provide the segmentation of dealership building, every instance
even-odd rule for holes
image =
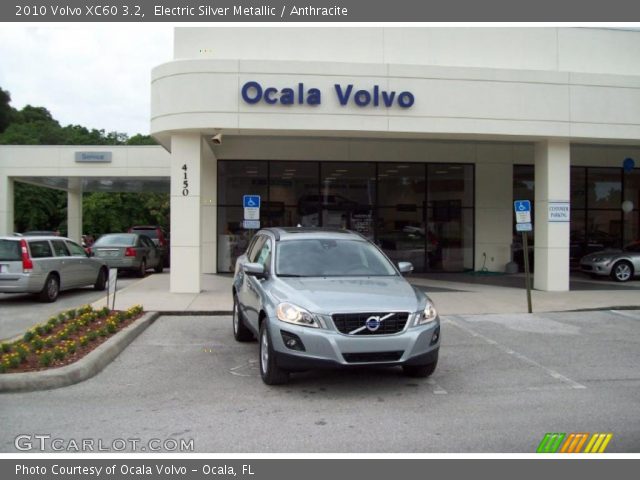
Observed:
[[[0,146],[0,236],[14,232],[14,182],[27,182],[68,191],[68,235],[78,239],[82,233],[82,193],[94,191],[163,191],[171,194],[171,292],[199,292],[203,273],[229,272],[258,226],[313,226],[350,228],[373,240],[395,261],[411,260],[417,272],[503,271],[514,257],[523,257],[513,201],[530,200],[535,289],[550,291],[568,291],[570,270],[584,253],[640,241],[640,32],[617,29],[575,28],[420,28],[416,27],[344,28],[175,28],[173,60],[152,69],[150,130],[160,147]]]

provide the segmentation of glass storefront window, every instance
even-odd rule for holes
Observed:
[[[259,195],[266,201],[268,184],[267,177],[267,161],[243,161],[235,160],[233,161],[218,161],[218,205],[231,205],[242,206],[242,195]]]
[[[572,208],[586,208],[586,168],[582,167],[571,167],[570,174],[570,200]]]
[[[376,242],[395,261],[412,261],[416,272],[435,271],[459,271],[473,268],[474,194],[473,166],[464,164],[454,165],[414,163],[258,161],[260,162],[218,160],[218,272],[232,272],[236,259],[247,247],[256,230],[243,230],[242,194],[262,195],[261,226],[319,226],[351,229]],[[427,169],[433,169],[428,183]]]
[[[588,208],[610,208],[621,209],[621,200],[622,185],[621,178],[621,169],[617,168],[587,168],[587,194]]]
[[[321,166],[320,189],[321,225],[327,227],[352,229],[371,239],[374,239],[373,208],[376,198],[375,164],[370,162],[323,162]]]

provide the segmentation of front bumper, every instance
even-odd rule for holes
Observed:
[[[372,365],[385,366],[422,365],[432,363],[437,360],[440,343],[440,320],[428,325],[409,328],[398,334],[357,336],[344,335],[334,330],[310,328],[293,325],[272,319],[269,323],[270,335],[278,366],[287,370],[304,370],[320,368],[334,368]],[[292,350],[285,345],[282,334],[283,331],[297,336],[303,343],[305,351]],[[438,340],[433,341],[435,332]]]
[[[585,273],[592,275],[596,275],[609,276],[611,273],[612,266],[614,262],[610,261],[606,262],[596,262],[591,261],[587,262],[580,262],[580,270]]]

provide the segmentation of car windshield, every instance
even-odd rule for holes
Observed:
[[[12,240],[0,240],[0,261],[20,261],[22,257],[21,252],[20,242]]]
[[[398,274],[393,266],[374,246],[367,242],[358,240],[334,239],[307,239],[305,240],[294,240],[278,242],[276,262],[276,274],[281,277],[320,277],[353,276],[394,276]]]
[[[132,234],[116,234],[112,235],[106,235],[101,237],[94,243],[93,247],[108,246],[132,246],[135,244],[136,236]]]

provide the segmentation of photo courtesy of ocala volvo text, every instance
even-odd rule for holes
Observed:
[[[440,344],[440,320],[433,303],[425,293],[409,284],[402,275],[410,273],[414,267],[408,262],[400,262],[395,266],[380,249],[360,234],[345,230],[299,228],[269,228],[258,231],[244,254],[237,259],[233,283],[233,330],[235,339],[243,343],[258,338],[260,373],[263,381],[270,385],[286,383],[291,373],[320,368],[341,368],[371,366],[400,366],[408,376],[426,377],[435,372]]]

